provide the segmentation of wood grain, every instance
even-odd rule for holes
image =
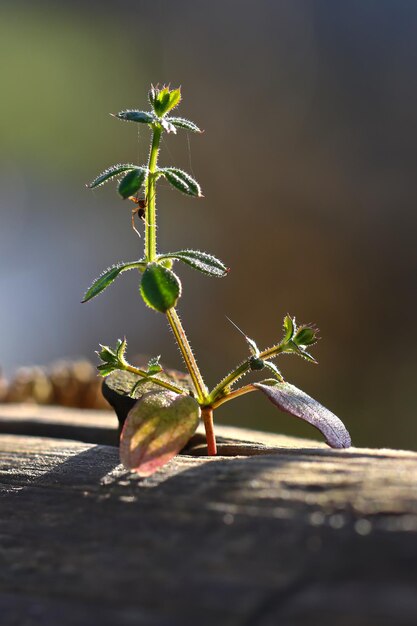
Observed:
[[[0,434],[0,554],[0,610],[2,626],[41,625],[161,626],[216,625],[296,626],[305,624],[329,626],[414,626],[417,622],[417,453],[403,451],[351,449],[338,452],[311,441],[222,428],[221,457],[202,457],[203,445],[196,440],[190,454],[181,454],[151,478],[141,479],[120,467],[116,447],[43,437]],[[73,415],[74,422],[88,419],[81,410]],[[49,421],[58,420],[61,409],[47,415]],[[1,408],[3,421],[10,406]],[[107,425],[110,415],[100,414]]]

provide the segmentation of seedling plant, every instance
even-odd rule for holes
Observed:
[[[143,476],[150,475],[167,462],[185,446],[194,433],[201,418],[205,428],[208,455],[215,455],[217,451],[213,422],[213,412],[225,403],[252,392],[261,392],[279,409],[304,420],[320,430],[329,445],[336,448],[350,447],[350,437],[342,422],[331,412],[305,393],[286,381],[275,363],[276,358],[284,354],[296,355],[312,363],[316,362],[309,350],[317,340],[317,329],[309,325],[298,325],[292,315],[284,316],[282,336],[270,348],[260,349],[254,340],[243,334],[248,352],[246,357],[211,390],[206,386],[176,308],[182,293],[181,281],[174,269],[175,264],[181,263],[211,277],[226,277],[229,271],[224,263],[211,254],[191,249],[162,253],[157,250],[157,223],[156,200],[158,183],[165,179],[174,190],[196,198],[202,197],[201,186],[191,175],[176,167],[159,167],[158,162],[162,133],[175,134],[179,131],[202,132],[194,122],[171,114],[181,101],[181,90],[165,87],[151,87],[148,95],[151,111],[131,109],[122,111],[114,115],[117,119],[147,126],[151,132],[149,157],[146,165],[120,164],[111,166],[93,180],[88,186],[93,189],[115,178],[118,182],[118,192],[122,199],[132,201],[132,228],[140,235],[134,221],[138,219],[144,232],[143,242],[144,246],[143,256],[138,260],[116,264],[101,275],[86,292],[83,302],[90,300],[106,289],[123,271],[134,270],[139,273],[140,283],[139,290],[144,303],[153,310],[164,315],[173,332],[189,376],[190,384],[181,384],[161,367],[159,356],[151,359],[146,367],[140,368],[129,363],[126,356],[127,339],[119,340],[114,349],[103,345],[98,353],[101,361],[97,368],[103,377],[112,376],[119,371],[131,372],[136,378],[129,395],[138,398],[126,418],[121,435],[120,453],[123,464]],[[237,386],[239,382],[251,372],[266,372],[266,379]],[[141,393],[141,387],[147,390]]]

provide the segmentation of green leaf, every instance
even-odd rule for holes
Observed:
[[[160,118],[178,105],[181,99],[181,93],[180,88],[171,90],[167,87],[160,89],[152,87],[148,95],[151,104],[157,116]]]
[[[112,349],[107,346],[100,345],[101,350],[97,352],[98,355],[102,362],[102,363],[97,366],[97,370],[98,370],[101,376],[106,377],[115,370],[118,369],[118,360],[116,352]]]
[[[115,177],[126,171],[129,171],[138,166],[131,164],[118,164],[110,167],[104,171],[91,182],[87,186],[90,188],[94,188],[100,186],[109,181]]]
[[[116,351],[107,346],[100,345],[101,349],[101,350],[97,353],[100,359],[105,363],[116,363],[117,361],[117,356]]]
[[[162,89],[154,89],[154,95],[152,105],[156,115],[160,117],[166,113],[170,98],[169,93],[169,87],[165,87]]]
[[[159,259],[163,260],[166,259],[176,259],[185,263],[195,269],[210,276],[223,277],[228,274],[229,270],[221,261],[212,255],[204,252],[193,250],[182,250],[177,252],[169,253],[160,256]]]
[[[119,363],[124,364],[125,362],[125,354],[127,346],[127,342],[125,337],[123,340],[118,340],[117,348],[116,349],[116,353],[117,359]]]
[[[199,184],[187,173],[177,168],[173,168],[162,168],[157,171],[165,176],[165,177],[171,185],[180,191],[188,195],[202,197],[201,189]]]
[[[171,308],[174,307],[181,294],[181,283],[177,276],[170,270],[157,263],[150,263],[143,274],[140,289],[141,294],[144,301],[148,306],[160,312],[165,313]]]
[[[260,383],[254,383],[253,387],[259,390],[267,396],[269,400],[281,410],[301,419],[309,423],[320,431],[324,436],[328,445],[334,448],[345,448],[350,447],[351,443],[350,435],[344,425],[338,417],[318,402],[299,389],[287,382],[278,382],[275,380],[267,380]]]
[[[131,262],[129,263],[121,263],[111,267],[98,277],[87,291],[81,303],[84,303],[90,300],[106,289],[111,284],[112,284],[119,274],[125,271],[136,268],[143,269],[147,266],[142,262]]]
[[[170,391],[158,391],[147,393],[133,406],[128,415],[122,431],[120,442],[120,460],[127,469],[135,470],[141,477],[149,476],[169,461],[185,446],[196,430],[200,416],[200,409],[197,401],[190,396],[177,394]]]
[[[164,370],[160,364],[160,360],[161,356],[160,355],[158,356],[150,359],[147,365],[147,372],[151,377],[151,375],[155,375],[159,373]]]
[[[251,355],[260,361],[262,359],[258,359],[260,352],[259,348],[254,340],[245,335],[246,342],[248,343],[249,348]]]
[[[288,315],[286,315],[284,319],[283,324],[284,333],[283,343],[286,343],[292,339],[296,329],[295,320],[295,319]]]
[[[307,352],[303,346],[301,346],[297,345],[294,341],[290,341],[287,346],[287,347],[285,351],[287,353],[293,353],[298,355],[299,356],[312,363],[317,364],[317,360],[309,353]]]
[[[140,123],[149,124],[154,123],[155,119],[154,115],[150,112],[146,112],[134,109],[135,110],[125,110],[115,114],[115,117],[125,121],[131,121]]]
[[[181,92],[180,88],[176,88],[178,89],[171,90],[169,93],[169,102],[168,107],[165,112],[164,114],[169,111],[176,107],[180,103],[181,99]]]
[[[105,363],[98,365],[97,368],[98,371],[102,377],[105,377],[111,374],[118,367],[111,364]]]
[[[177,128],[179,128],[199,133],[203,132],[195,123],[187,119],[179,117],[170,117],[166,119]]]
[[[125,199],[137,193],[144,182],[146,177],[147,171],[145,168],[137,167],[133,170],[128,172],[119,183],[118,190],[119,194]]]
[[[315,344],[318,340],[317,333],[318,332],[316,328],[305,326],[301,326],[297,331],[294,337],[293,336],[293,341],[299,346],[307,346]]]
[[[266,360],[264,363],[265,367],[269,369],[276,377],[279,381],[283,382],[284,380],[282,375],[280,371],[275,364],[270,361]]]

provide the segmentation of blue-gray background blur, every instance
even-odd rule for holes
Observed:
[[[316,367],[290,356],[278,363],[288,378],[339,414],[350,428],[355,444],[417,448],[417,423],[414,406],[416,372],[415,325],[417,106],[417,3],[406,1],[220,0],[24,2],[3,0],[0,7],[1,112],[0,119],[0,289],[1,364],[9,376],[18,365],[46,364],[60,357],[92,356],[99,342],[113,344],[118,336],[127,335],[130,353],[162,354],[165,363],[180,367],[179,355],[162,317],[145,308],[137,294],[137,275],[128,272],[100,297],[85,306],[79,303],[84,290],[101,271],[114,262],[138,258],[142,244],[130,229],[129,207],[117,198],[113,184],[91,193],[83,185],[111,163],[146,160],[148,129],[112,119],[107,112],[147,106],[146,94],[151,81],[182,86],[183,100],[179,113],[196,121],[206,132],[202,135],[172,134],[164,140],[161,161],[191,170],[202,184],[205,199],[192,200],[164,187],[159,194],[159,248],[166,251],[189,246],[213,252],[233,268],[226,280],[209,279],[181,266],[184,294],[179,308],[207,380],[212,385],[247,353],[244,341],[225,319],[227,314],[264,348],[280,338],[282,316],[288,311],[303,322],[317,322],[323,338],[315,350],[321,364]],[[264,398],[252,394],[217,411],[219,421],[314,437],[310,428],[276,411]]]

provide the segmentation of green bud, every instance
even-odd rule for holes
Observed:
[[[265,365],[265,362],[261,359],[257,357],[253,356],[249,359],[250,368],[252,371],[256,370],[260,370],[264,369]]]
[[[317,336],[317,332],[314,328],[306,326],[301,326],[297,331],[294,337],[293,336],[293,341],[299,346],[307,346],[312,345],[317,342],[318,337]]]

